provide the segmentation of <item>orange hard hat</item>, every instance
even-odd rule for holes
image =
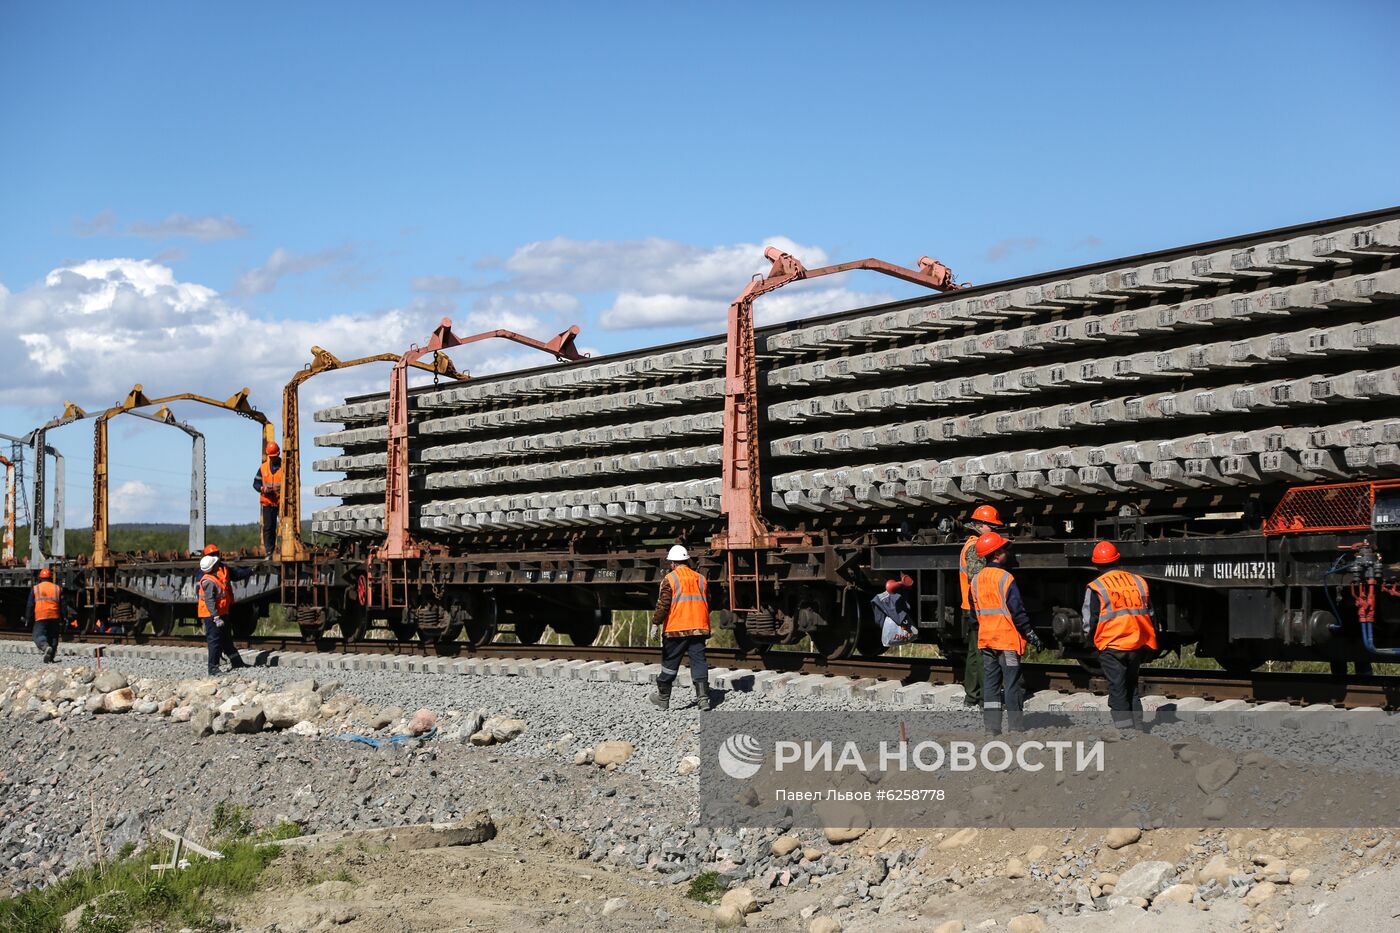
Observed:
[[[974,509],[972,516],[972,521],[982,522],[987,524],[999,526],[1003,524],[996,509],[992,505],[983,504]]]
[[[38,577],[41,580],[48,580],[52,579],[52,570],[46,567],[39,570]]]
[[[218,544],[207,544],[204,548],[202,554],[206,556],[211,555],[216,555],[220,554],[220,550]]]
[[[265,446],[265,454],[268,456],[275,456],[280,454],[280,447],[274,442],[269,441]]]
[[[1110,564],[1119,560],[1120,556],[1120,552],[1112,542],[1108,541],[1100,541],[1095,546],[1093,550],[1091,559],[1094,564]]]
[[[978,538],[975,545],[976,554],[980,557],[986,557],[1010,543],[1007,539],[995,532],[987,532]]]

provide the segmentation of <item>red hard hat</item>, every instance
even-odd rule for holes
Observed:
[[[975,545],[976,554],[980,557],[986,557],[1010,543],[1007,539],[995,532],[987,532],[978,538]]]
[[[41,580],[48,580],[52,579],[52,571],[48,568],[41,568],[38,573],[38,578]]]
[[[220,554],[220,550],[217,544],[207,544],[204,548],[202,553],[204,556]]]
[[[268,456],[275,456],[280,454],[280,447],[274,442],[269,441],[265,447],[265,454]]]
[[[998,526],[1003,524],[996,509],[990,505],[984,504],[977,507],[972,514],[972,520]]]
[[[1114,544],[1109,541],[1101,541],[1096,544],[1093,550],[1091,559],[1094,564],[1110,564],[1118,561],[1120,557],[1120,553]]]

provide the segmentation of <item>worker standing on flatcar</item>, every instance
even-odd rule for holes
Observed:
[[[976,574],[972,587],[972,604],[979,621],[978,647],[984,669],[983,716],[986,729],[999,735],[1002,728],[1002,710],[1006,708],[1009,729],[1019,732],[1023,726],[1024,690],[1021,678],[1021,662],[1028,644],[1040,649],[1041,643],[1034,630],[1013,576],[1006,568],[1010,561],[1010,542],[994,530],[979,537],[975,546],[976,553],[986,561],[986,566]]]
[[[1147,581],[1140,576],[1115,567],[1122,555],[1111,541],[1099,541],[1090,556],[1094,564],[1105,568],[1105,572],[1088,585],[1083,606],[1083,628],[1085,636],[1096,648],[1100,665],[1109,686],[1109,706],[1115,727],[1126,730],[1142,726],[1142,707],[1138,694],[1139,666],[1158,648]]]
[[[278,527],[278,516],[283,484],[283,464],[280,454],[280,449],[276,443],[268,442],[265,447],[265,458],[253,480],[253,489],[259,493],[262,540],[266,559],[272,559],[275,551]]]
[[[208,653],[207,662],[208,674],[215,675],[219,674],[221,656],[227,656],[233,669],[247,667],[234,644],[231,628],[231,617],[235,602],[233,583],[247,579],[252,575],[249,569],[232,567],[222,562],[217,545],[206,546],[200,565],[201,574],[196,587],[197,613],[205,629]]]
[[[48,568],[42,568],[38,574],[38,582],[31,588],[26,607],[26,618],[32,626],[33,639],[36,646],[42,653],[44,663],[55,663],[63,618],[75,618],[69,607],[66,595],[61,587],[54,583],[52,571]]]
[[[710,701],[705,643],[710,635],[710,627],[707,582],[703,576],[691,568],[688,550],[683,545],[674,545],[666,555],[672,569],[663,580],[651,624],[663,626],[662,669],[656,680],[656,692],[650,695],[649,700],[661,710],[669,709],[671,693],[683,659],[688,656],[695,690],[697,708],[702,711],[710,710]]]
[[[992,531],[998,531],[1005,526],[996,510],[992,505],[984,504],[974,509],[967,527],[973,532],[965,543],[959,555],[959,582],[968,635],[968,651],[964,669],[965,706],[981,706],[983,691],[983,662],[977,646],[979,628],[976,614],[972,612],[970,598],[972,581],[985,564],[985,560],[976,554],[975,545],[981,536]]]

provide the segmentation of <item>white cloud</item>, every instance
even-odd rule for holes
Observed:
[[[273,291],[284,276],[302,274],[350,258],[353,254],[353,249],[347,246],[308,254],[295,254],[281,247],[275,249],[263,265],[246,271],[239,277],[230,291],[232,295],[243,295],[261,294]]]
[[[426,339],[442,316],[443,308],[430,302],[366,314],[336,314],[308,320],[264,320],[207,286],[178,280],[170,268],[147,260],[101,258],[56,268],[32,287],[9,293],[0,288],[0,309],[13,340],[0,341],[0,404],[24,404],[53,409],[58,399],[69,398],[90,409],[119,400],[135,382],[142,382],[151,396],[191,391],[222,398],[244,386],[252,388],[254,404],[275,415],[282,386],[309,358],[309,347],[320,344],[344,359],[399,350]],[[537,314],[517,317],[498,312],[471,322],[479,330],[502,327],[549,334],[564,326]],[[503,348],[485,342],[453,352],[458,364],[482,371],[486,360],[498,358]],[[344,384],[348,392],[381,390],[387,386],[387,367],[368,367]],[[537,353],[528,365],[546,361]]]
[[[169,496],[164,495],[151,485],[139,480],[131,480],[119,484],[111,493],[109,499],[109,521],[114,523],[159,520],[151,517],[168,510],[164,507]]]
[[[723,319],[728,305],[753,275],[766,273],[772,265],[762,254],[769,244],[796,256],[811,268],[827,263],[828,255],[821,247],[798,244],[786,237],[774,236],[762,242],[703,247],[660,238],[626,241],[588,241],[559,238],[526,244],[505,259],[484,261],[479,268],[503,270],[508,278],[496,288],[518,292],[616,293],[616,298],[599,319],[603,327],[611,329],[692,324],[710,326]],[[804,307],[829,307],[833,300],[812,297],[781,303],[796,317]],[[809,295],[840,291],[828,287]],[[772,299],[759,306],[766,313]]]
[[[158,221],[135,220],[123,227],[119,226],[115,213],[106,209],[89,221],[78,220],[74,227],[81,237],[104,236],[133,236],[160,239],[189,238],[205,242],[247,237],[249,229],[231,216],[192,216],[181,213],[173,213]]]

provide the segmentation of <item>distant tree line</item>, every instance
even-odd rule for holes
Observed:
[[[109,547],[114,552],[185,552],[188,548],[188,526],[174,523],[129,523],[111,525],[109,531]],[[256,523],[207,526],[205,541],[217,544],[225,551],[251,550],[261,546],[260,529]],[[67,557],[90,556],[93,550],[92,528],[68,528],[65,533],[65,550]],[[16,529],[15,553],[21,559],[29,554],[29,526],[22,526]],[[303,522],[303,537],[310,536],[310,521]]]

